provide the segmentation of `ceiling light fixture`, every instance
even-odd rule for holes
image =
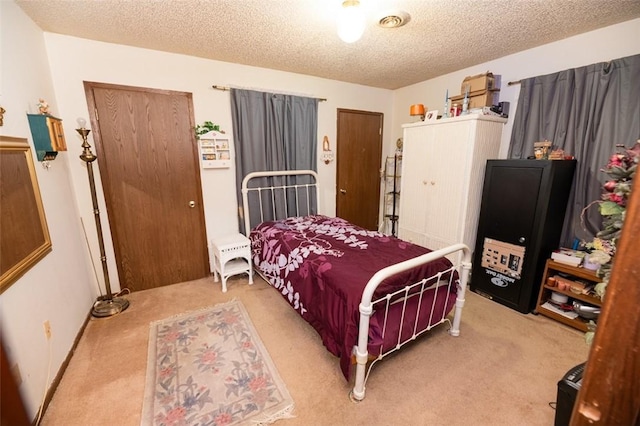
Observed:
[[[352,43],[360,39],[365,29],[365,17],[358,0],[347,0],[342,3],[342,8],[338,17],[338,35],[345,43]]]

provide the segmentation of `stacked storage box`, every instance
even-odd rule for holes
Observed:
[[[464,101],[465,93],[468,93],[469,99],[468,109],[481,108],[487,106],[497,105],[499,101],[500,81],[499,83],[500,76],[495,76],[488,71],[487,73],[465,77],[461,86],[461,95],[450,97],[451,105],[457,104],[461,107]]]

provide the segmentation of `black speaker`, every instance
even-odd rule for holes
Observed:
[[[570,369],[558,383],[555,419],[554,426],[569,426],[572,412],[578,392],[582,383],[582,379],[586,363],[582,363]]]

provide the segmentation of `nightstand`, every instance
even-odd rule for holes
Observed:
[[[214,280],[218,282],[218,275],[220,275],[222,282],[222,291],[226,293],[227,289],[226,282],[229,277],[238,274],[247,273],[249,277],[249,284],[253,284],[253,272],[251,260],[251,244],[249,239],[241,234],[235,234],[211,239],[211,243],[214,259]]]

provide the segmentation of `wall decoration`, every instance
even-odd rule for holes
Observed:
[[[42,98],[40,98],[38,103],[37,104],[38,109],[40,114],[49,114],[49,105],[47,101]]]
[[[325,135],[323,139],[323,147],[322,160],[326,164],[328,164],[334,160],[335,156],[332,150],[331,151],[330,143],[328,138],[329,137]]]

